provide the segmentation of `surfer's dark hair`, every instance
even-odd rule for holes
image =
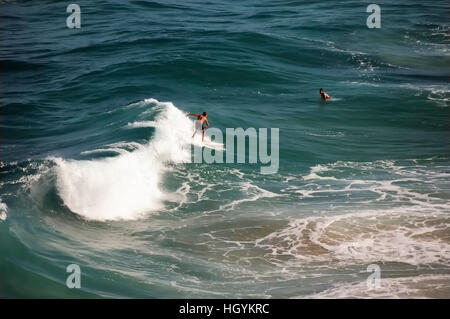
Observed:
[[[203,112],[203,115],[206,116],[207,116],[207,112]]]
[[[320,87],[319,92],[323,91],[323,88],[321,88]]]

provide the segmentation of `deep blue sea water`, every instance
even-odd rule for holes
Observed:
[[[206,1],[75,1],[81,7],[81,29],[66,28],[66,1],[0,1],[0,297],[228,298],[233,297],[282,298],[349,297],[450,297],[450,215],[449,94],[450,56],[448,1],[405,0],[376,2],[381,6],[381,29],[369,29],[366,24],[368,1],[294,1],[290,0]],[[279,171],[265,176],[259,172],[262,164],[190,163],[186,146],[191,147],[192,122],[183,115],[206,111],[212,128],[279,128]],[[67,266],[74,263],[81,267],[81,289],[66,288]],[[381,287],[368,290],[368,266],[375,263],[381,268]],[[332,101],[320,101],[319,87],[332,96]]]

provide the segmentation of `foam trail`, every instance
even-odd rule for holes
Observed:
[[[148,105],[158,108],[159,112],[155,119],[155,134],[152,140],[146,145],[142,145],[132,152],[124,153],[112,158],[79,161],[56,158],[51,159],[56,163],[57,190],[65,205],[72,211],[90,220],[108,220],[135,219],[141,217],[146,213],[160,209],[166,196],[160,188],[161,175],[165,170],[165,163],[170,162],[180,163],[190,161],[190,146],[193,127],[192,121],[185,117],[184,113],[169,102],[159,102],[153,99],[143,101]],[[138,103],[140,107],[142,103]]]
[[[157,123],[154,121],[145,121],[141,122],[137,122],[129,123],[128,122],[127,127],[133,128],[148,127],[156,127]]]
[[[139,149],[141,146],[141,144],[134,142],[127,142],[129,143],[121,142],[117,142],[119,143],[115,143],[108,145],[104,148],[97,149],[84,151],[80,153],[82,155],[95,154],[97,153],[112,152],[123,154],[127,153],[133,150]]]
[[[128,151],[118,148],[102,148],[98,149],[86,151],[81,152],[81,155],[86,155],[99,153],[112,152],[122,154],[124,154]]]

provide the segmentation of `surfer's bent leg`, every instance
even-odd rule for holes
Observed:
[[[202,143],[204,141],[205,129],[202,125]]]
[[[197,131],[198,131],[202,128],[202,124],[201,121],[197,120],[195,120],[194,123],[194,132],[192,136],[193,139],[195,135]]]

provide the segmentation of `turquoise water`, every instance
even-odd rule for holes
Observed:
[[[448,1],[404,1],[380,3],[382,29],[367,29],[367,1],[187,1],[77,1],[81,8],[81,29],[66,28],[66,3],[50,1],[2,1],[0,13],[0,139],[0,297],[85,297],[216,298],[223,297],[278,298],[351,297],[450,297],[449,83]],[[207,111],[212,128],[279,128],[279,170],[274,174],[260,175],[261,164],[189,163],[191,123],[183,114]],[[81,269],[81,289],[66,288],[67,265],[78,264]],[[366,282],[370,263],[381,267],[381,287],[369,290]],[[323,87],[334,99],[322,103],[318,90]]]

